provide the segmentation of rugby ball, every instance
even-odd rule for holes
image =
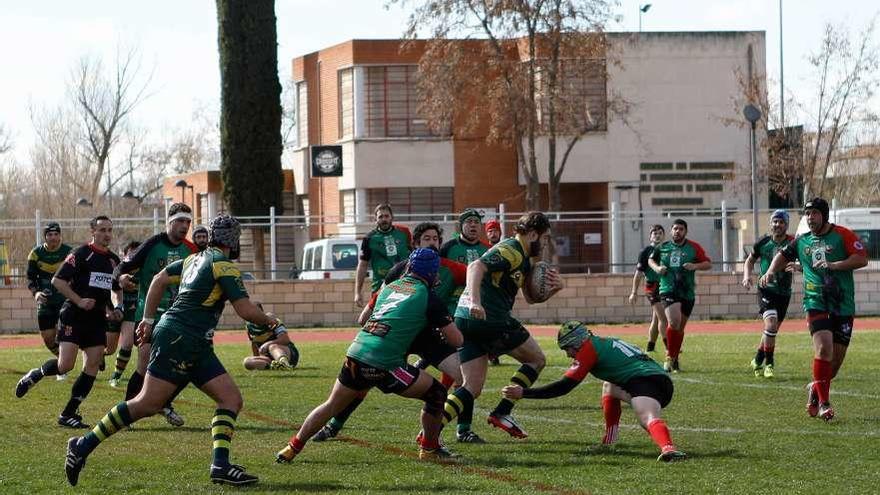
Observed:
[[[551,264],[545,261],[538,261],[532,268],[527,277],[523,288],[528,291],[528,294],[533,302],[543,302],[549,299],[551,295],[551,288],[547,280],[547,273],[553,269]]]

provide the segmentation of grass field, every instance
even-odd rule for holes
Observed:
[[[456,466],[444,466],[417,460],[414,440],[420,403],[373,391],[336,441],[310,444],[291,465],[273,465],[273,455],[312,408],[324,399],[338,371],[347,343],[300,343],[301,367],[294,373],[245,371],[240,364],[246,345],[219,344],[217,351],[241,388],[245,402],[233,443],[232,458],[262,478],[248,493],[592,493],[756,493],[877,493],[880,468],[880,332],[858,329],[841,377],[833,383],[832,400],[838,415],[829,425],[806,416],[804,386],[810,377],[811,350],[806,332],[785,332],[778,341],[776,380],[755,379],[747,366],[759,334],[688,335],[684,345],[681,374],[675,376],[675,397],[664,413],[677,445],[691,456],[686,462],[667,465],[656,462],[657,450],[625,405],[619,444],[606,450],[598,447],[604,428],[599,402],[600,384],[591,377],[567,396],[555,400],[521,400],[514,413],[531,435],[527,440],[514,440],[483,421],[515,368],[507,357],[503,366],[491,368],[486,391],[477,403],[475,429],[490,442],[485,445],[456,445],[450,430],[444,434],[447,443],[460,457]],[[11,393],[21,373],[46,359],[44,348],[0,349],[0,390],[6,391],[0,415],[2,442],[0,461],[0,493],[99,493],[106,494],[211,493],[235,491],[209,484],[211,401],[196,389],[186,389],[176,405],[188,424],[176,430],[159,418],[146,419],[104,443],[89,459],[75,490],[67,485],[63,471],[64,446],[72,431],[55,426],[55,418],[68,397],[71,381],[44,380],[20,401]],[[81,409],[86,421],[94,424],[123,393],[106,385],[106,373]],[[569,363],[549,338],[541,338],[549,363],[538,383],[557,379]],[[627,340],[643,346],[641,336]]]

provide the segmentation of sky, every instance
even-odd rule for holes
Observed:
[[[145,75],[152,72],[149,97],[132,116],[141,126],[159,133],[164,128],[186,127],[196,107],[218,108],[220,87],[216,38],[216,9],[214,0],[153,0],[146,2],[95,0],[42,0],[35,2],[0,0],[0,44],[3,48],[4,68],[0,81],[0,124],[12,132],[15,156],[25,161],[34,137],[29,116],[29,106],[52,106],[63,100],[71,70],[82,56],[98,56],[111,63],[119,45],[139,48]],[[403,32],[407,15],[398,3],[386,8],[384,0],[276,0],[279,66],[282,79],[288,77],[291,59],[349,39],[396,38]],[[641,15],[643,31],[761,30],[766,32],[768,78],[779,81],[779,0],[623,0],[616,11],[622,18],[608,27],[609,31],[638,31],[640,5],[652,3],[648,12]],[[783,0],[784,70],[786,92],[807,91],[807,55],[818,47],[825,21],[858,28],[880,9],[876,0]]]

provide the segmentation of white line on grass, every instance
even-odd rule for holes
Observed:
[[[779,385],[773,384],[741,383],[719,382],[695,378],[683,377],[679,375],[673,378],[674,381],[679,381],[698,384],[714,386],[728,386],[748,388],[792,390],[806,392],[805,386]],[[836,388],[832,390],[832,395],[839,395],[875,399],[880,399],[880,395],[840,390]]]

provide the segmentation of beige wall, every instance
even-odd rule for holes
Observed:
[[[649,313],[643,298],[633,307],[625,302],[631,287],[631,275],[598,274],[594,275],[565,275],[567,287],[547,303],[531,306],[519,298],[514,313],[525,322],[540,323],[553,323],[575,318],[593,322],[647,321]],[[317,281],[304,281],[250,282],[246,284],[253,299],[261,301],[265,309],[279,315],[288,326],[353,326],[358,312],[352,303],[352,281],[321,280]],[[697,304],[693,315],[693,319],[755,318],[757,309],[755,293],[745,291],[739,284],[741,273],[708,272],[698,274]],[[0,333],[34,332],[36,328],[34,304],[27,289],[0,287]],[[856,271],[856,301],[858,315],[880,315],[880,271]],[[220,328],[237,328],[244,325],[231,308],[227,308],[221,321]],[[802,317],[800,290],[797,290],[790,307],[789,315],[793,318]],[[799,275],[795,282],[799,288],[801,281]]]

